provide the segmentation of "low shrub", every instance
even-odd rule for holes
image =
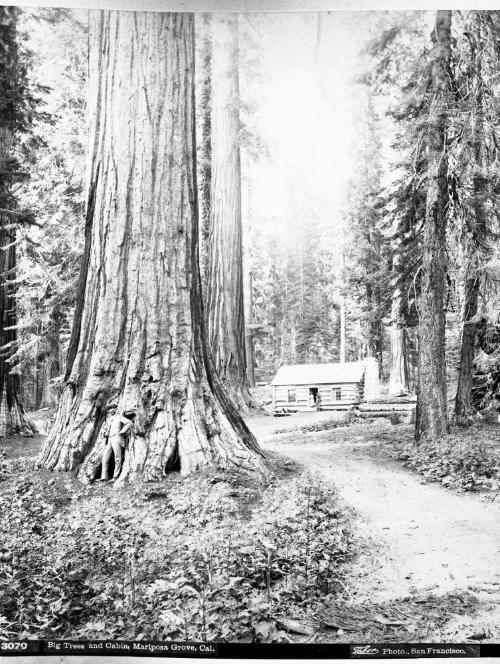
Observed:
[[[398,457],[403,460],[406,466],[433,480],[438,481],[443,485],[465,491],[498,491],[500,486],[500,448],[497,441],[499,434],[498,428],[474,427],[470,429],[455,429],[449,434],[436,441],[424,440],[418,445],[408,444],[398,453]]]
[[[108,484],[84,488],[72,479],[47,473],[34,473],[13,478],[1,487],[0,508],[3,512],[0,559],[0,587],[1,605],[0,638],[133,638],[203,640],[288,640],[286,633],[278,631],[271,620],[273,614],[303,616],[321,597],[334,595],[353,547],[349,513],[342,508],[335,492],[308,476],[277,482],[265,487],[252,486],[236,477],[220,475],[170,480],[158,485],[112,489]]]
[[[34,464],[33,459],[28,457],[9,458],[5,450],[0,448],[0,482],[8,479],[9,478],[25,472],[31,470]]]

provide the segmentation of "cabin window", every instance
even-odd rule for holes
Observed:
[[[342,399],[342,391],[340,387],[334,387],[333,389],[332,387],[333,399],[335,401],[341,401]]]
[[[296,390],[294,389],[289,389],[288,392],[288,402],[291,403],[296,403],[297,399],[296,394]]]

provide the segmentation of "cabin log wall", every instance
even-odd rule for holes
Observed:
[[[323,409],[333,408],[341,405],[358,403],[362,398],[362,385],[359,383],[333,383],[335,384],[313,385],[308,386],[298,385],[274,386],[274,398],[275,408],[286,407],[301,409],[306,409],[310,408],[309,397],[309,389],[314,387],[318,388],[320,399],[320,408]],[[339,400],[335,400],[333,390],[340,387],[342,398]],[[289,391],[295,390],[296,401],[289,401]]]

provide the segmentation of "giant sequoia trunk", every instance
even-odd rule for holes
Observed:
[[[35,428],[25,415],[19,396],[19,375],[11,373],[12,367],[10,361],[16,346],[17,336],[16,296],[15,291],[16,267],[16,235],[11,216],[2,212],[0,216],[0,437],[14,434],[31,435],[35,432]],[[0,209],[5,210],[12,210],[16,204],[11,192],[11,186],[14,178],[15,164],[13,157],[13,146],[18,119],[21,92],[19,84],[17,34],[17,9],[13,7],[0,7]]]
[[[238,54],[238,16],[214,15],[213,21],[212,84],[212,114],[211,118],[212,158],[209,245],[208,254],[207,312],[209,341],[216,368],[224,386],[239,409],[245,409],[251,405],[246,366],[244,297],[243,288],[241,190],[241,181]]]
[[[419,370],[415,438],[417,442],[424,434],[436,438],[447,430],[447,399],[445,353],[445,314],[444,299],[446,283],[446,225],[448,210],[448,165],[446,141],[450,103],[451,16],[451,10],[439,10],[436,17],[436,24],[431,36],[433,45],[430,86],[432,96],[426,126],[426,148],[428,160],[428,169],[425,225],[423,238],[422,285],[419,307]]]
[[[38,457],[38,466],[61,470],[76,470],[81,479],[97,477],[105,443],[103,427],[106,405],[114,401],[122,412],[133,411],[136,416],[120,479],[135,477],[153,481],[174,468],[186,473],[207,465],[266,472],[262,451],[222,391],[213,370],[205,338],[198,258],[198,221],[195,161],[193,62],[193,17],[189,14],[107,11],[90,13],[90,107],[92,115],[90,180],[85,249],[80,288],[68,361],[67,380],[53,427]]]

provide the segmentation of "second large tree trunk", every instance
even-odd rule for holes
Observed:
[[[238,52],[238,16],[213,16],[212,89],[212,180],[208,260],[209,266],[207,297],[208,335],[216,369],[223,384],[238,409],[245,409],[252,405],[246,369],[245,326],[243,278],[241,187]]]
[[[487,248],[487,216],[485,208],[485,199],[488,194],[483,175],[484,137],[483,119],[484,115],[482,82],[481,21],[477,19],[475,35],[474,70],[474,80],[473,97],[476,103],[473,111],[472,142],[473,160],[472,189],[473,197],[472,214],[465,229],[463,242],[464,276],[464,290],[463,323],[460,344],[460,355],[457,388],[455,403],[455,416],[458,424],[465,425],[470,423],[473,409],[471,404],[476,346],[476,316],[478,312],[478,303],[483,266],[487,261],[489,252]]]
[[[436,24],[431,36],[433,43],[431,74],[431,90],[432,98],[427,120],[426,149],[428,161],[428,176],[424,235],[423,239],[422,284],[419,306],[419,373],[417,399],[415,440],[419,440],[424,434],[436,439],[447,430],[447,398],[445,352],[445,315],[444,300],[446,284],[446,225],[448,210],[448,164],[446,140],[450,105],[451,17],[451,11],[439,10],[436,16]]]
[[[212,367],[205,336],[198,258],[198,221],[194,131],[193,18],[189,13],[91,12],[90,33],[90,107],[92,114],[90,186],[83,271],[68,361],[67,379],[54,425],[38,457],[38,466],[61,470],[76,470],[81,478],[94,479],[98,474],[106,442],[103,429],[109,402],[118,404],[119,411],[135,413],[135,420],[120,479],[136,477],[154,481],[175,468],[187,473],[206,465],[265,472],[263,455],[255,440],[223,392]]]

